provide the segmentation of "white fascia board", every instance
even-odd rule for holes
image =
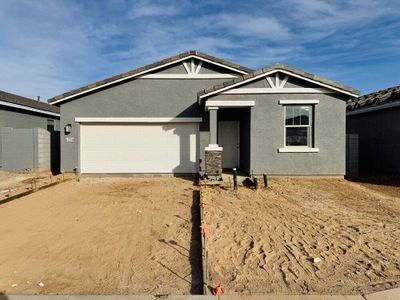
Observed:
[[[34,108],[27,106],[22,105],[8,102],[6,101],[1,101],[0,99],[0,105],[16,108],[24,110],[29,111],[35,112],[52,116],[60,117],[60,114],[58,113],[51,112],[44,110]]]
[[[328,85],[308,78],[298,75],[286,70],[280,69],[276,69],[268,72],[263,73],[256,76],[248,79],[229,86],[219,89],[203,95],[199,96],[199,101],[201,104],[201,99],[205,97],[207,97],[214,94],[220,93],[224,91],[232,89],[234,87],[239,86],[252,81],[272,74],[277,72],[281,72],[287,75],[288,75],[313,83],[317,84],[317,85],[325,87],[329,89],[337,91],[341,93],[349,95],[353,97],[358,97],[359,95],[334,87]]]
[[[149,74],[141,76],[140,77],[140,78],[147,79],[228,79],[237,78],[237,76],[233,74],[222,74],[218,73],[208,74],[198,74],[193,73],[189,74]]]
[[[133,78],[138,77],[145,74],[156,70],[179,62],[184,61],[191,58],[195,58],[224,68],[229,69],[244,75],[248,73],[247,72],[227,66],[198,56],[196,55],[191,55],[180,59],[172,61],[156,67],[137,73],[133,74],[129,76],[112,81],[92,88],[66,97],[55,101],[50,104],[54,104],[62,102],[63,102],[71,98],[75,97],[91,92],[95,90],[100,89],[113,84]]]
[[[280,153],[317,153],[319,152],[319,148],[300,147],[299,147],[285,147],[283,148],[279,148],[278,151]]]
[[[238,89],[233,89],[222,92],[221,94],[294,94],[292,93],[299,94],[311,94],[318,93],[316,94],[325,93],[339,93],[339,92],[331,90],[332,89],[322,88],[236,88]]]
[[[315,100],[279,100],[279,104],[283,105],[298,104],[319,104],[319,100],[317,99]]]
[[[202,118],[161,118],[163,117],[157,118],[158,117],[153,118],[137,117],[139,118],[121,117],[76,117],[74,122],[81,123],[198,123],[202,122]]]
[[[347,117],[348,116],[356,115],[361,114],[376,111],[389,108],[396,107],[400,106],[400,101],[395,102],[389,103],[375,106],[362,108],[352,111],[346,113]]]
[[[232,108],[247,107],[251,107],[255,106],[255,102],[254,100],[244,101],[236,101],[224,100],[220,100],[218,101],[206,101],[206,102],[205,106],[206,110],[212,109],[217,107],[226,108]]]

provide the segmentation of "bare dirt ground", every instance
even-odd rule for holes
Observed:
[[[0,291],[10,294],[182,294],[201,292],[201,251],[199,243],[199,224],[194,223],[198,217],[198,192],[192,181],[178,178],[151,178],[147,179],[127,178],[94,178],[86,177],[78,181],[69,181],[4,204],[0,206]]]
[[[221,188],[205,188],[202,200],[205,204],[204,217],[209,230],[209,236],[207,240],[209,273],[209,284],[213,286],[220,283],[227,294],[243,293],[248,294],[276,293],[285,294],[347,294],[368,293],[400,286],[400,200],[399,195],[400,187],[389,186],[379,187],[373,184],[362,184],[336,179],[271,179],[269,191],[255,191],[241,187],[238,192]]]
[[[71,178],[74,176],[68,175],[53,175],[49,172],[23,173],[11,173],[0,171],[0,203],[4,200],[8,199],[13,196],[26,193],[26,192],[38,189],[56,182],[60,182],[67,178]]]

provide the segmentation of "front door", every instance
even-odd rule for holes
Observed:
[[[222,158],[222,169],[231,168],[239,168],[240,154],[240,121],[220,121],[218,124],[218,145],[223,147]]]

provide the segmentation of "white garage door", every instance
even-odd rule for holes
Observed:
[[[81,173],[193,173],[197,172],[197,153],[198,123],[128,124],[107,124],[81,124],[80,133],[80,146],[81,150],[80,154],[81,168]]]

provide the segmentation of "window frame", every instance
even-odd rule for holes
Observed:
[[[54,130],[55,132],[55,120],[53,119],[47,119],[46,123],[46,127],[47,131],[53,132]],[[50,128],[49,130],[49,124],[50,126],[51,128],[52,126],[52,131]],[[52,124],[51,126],[50,124],[51,122]]]
[[[303,100],[297,99],[279,99],[278,102],[282,107],[283,109],[282,117],[283,115],[283,130],[282,128],[283,136],[283,147],[277,149],[278,153],[316,153],[320,151],[319,148],[316,148],[316,138],[315,134],[316,130],[315,115],[317,112],[317,105],[321,102],[317,99],[301,99]],[[311,106],[312,110],[310,115],[311,121],[310,125],[306,126],[311,126],[309,139],[311,139],[308,146],[286,146],[286,107],[291,105],[307,106]]]
[[[314,105],[310,104],[302,104],[298,103],[300,104],[287,104],[283,105],[284,111],[284,148],[302,149],[303,148],[313,148],[313,144],[314,140],[313,136],[314,128],[314,117],[313,119],[314,111]],[[307,125],[287,125],[286,122],[286,112],[288,107],[306,107],[310,108],[309,119],[309,124]],[[307,145],[287,145],[287,128],[307,128]]]

